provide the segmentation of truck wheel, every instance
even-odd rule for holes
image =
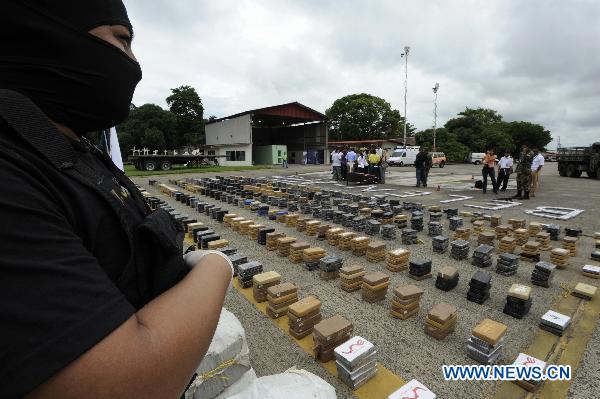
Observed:
[[[566,173],[568,177],[579,177],[577,176],[576,175],[578,170],[575,164],[569,164],[567,167]]]
[[[446,163],[442,161],[441,163],[440,161],[439,168],[444,168],[445,164]]]
[[[482,162],[478,160],[474,162],[474,165],[480,165],[481,163]]]
[[[562,177],[566,177],[567,175],[567,167],[565,164],[559,163],[558,167],[559,175]]]
[[[589,178],[598,178],[598,174],[597,171],[588,171],[586,172]]]
[[[573,177],[577,178],[581,177],[582,173],[582,171],[580,170],[576,170],[574,175]]]
[[[157,167],[157,166],[156,162],[152,160],[147,160],[149,161],[145,161],[144,166],[145,170],[150,171],[155,171]]]
[[[399,163],[400,168],[401,167],[405,166],[404,165],[402,161]]]
[[[161,170],[166,171],[170,170],[171,168],[171,161],[167,160],[163,160],[160,165]]]

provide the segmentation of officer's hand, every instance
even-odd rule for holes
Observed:
[[[202,259],[209,255],[218,256],[224,259],[229,266],[230,267],[231,277],[229,288],[231,288],[231,282],[233,278],[234,272],[234,267],[231,261],[228,256],[219,251],[213,250],[197,250],[186,253],[183,257],[185,265],[191,269],[197,266],[201,263]],[[210,263],[207,264],[210,265]]]

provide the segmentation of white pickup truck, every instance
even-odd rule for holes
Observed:
[[[482,164],[483,159],[485,155],[485,153],[470,153],[468,157],[468,162],[474,164],[474,165],[478,165]]]

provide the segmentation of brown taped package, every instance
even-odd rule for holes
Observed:
[[[277,305],[287,303],[290,301],[296,302],[298,299],[298,295],[296,291],[285,295],[276,297],[271,295],[268,292],[267,296],[269,303],[275,307],[279,307],[275,305]]]
[[[208,243],[208,249],[210,250],[214,250],[219,248],[223,248],[229,245],[229,241],[225,239],[220,239],[218,240],[212,241]]]
[[[269,296],[275,297],[279,297],[287,295],[293,293],[297,291],[297,287],[295,284],[288,282],[271,287],[269,287],[267,291]]]
[[[387,274],[380,272],[374,272],[366,274],[363,278],[363,282],[370,286],[376,286],[388,281],[389,281],[389,277]]]
[[[428,318],[438,323],[445,324],[455,315],[457,311],[456,307],[452,305],[445,302],[441,302],[433,307],[428,314]]]
[[[507,326],[503,324],[490,319],[485,319],[477,325],[472,331],[472,335],[492,345],[496,345],[496,343],[502,339],[507,330]]]
[[[298,333],[300,333],[312,328],[322,320],[322,316],[319,311],[311,316],[305,318],[297,323],[295,322],[288,321],[288,324],[291,330],[293,330]],[[288,315],[289,313],[289,306],[288,308]]]
[[[309,319],[320,313],[320,308],[312,310],[311,312],[303,316],[298,316],[294,315],[291,311],[291,307],[295,305],[296,304],[292,304],[288,309],[288,324],[290,325],[294,324],[295,325],[299,325],[303,323],[304,321]]]
[[[317,298],[311,295],[304,298],[300,300],[293,305],[289,309],[290,313],[300,318],[308,315],[317,310],[321,309],[321,301]]]
[[[423,293],[422,289],[414,285],[410,284],[411,285],[405,285],[397,287],[394,291],[394,293],[399,299],[403,299],[420,298]]]
[[[349,334],[352,332],[353,326],[351,322],[339,315],[335,315],[327,319],[323,320],[315,326],[314,335],[315,341],[322,343],[325,343],[335,341],[339,338]]]

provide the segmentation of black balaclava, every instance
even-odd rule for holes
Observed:
[[[126,119],[135,88],[141,77],[141,67],[120,49],[109,43],[88,33],[93,28],[104,25],[122,25],[132,30],[125,8],[121,0],[4,0],[0,6],[0,88],[11,89],[28,97],[45,112],[49,118],[72,129],[78,134],[112,127]]]

